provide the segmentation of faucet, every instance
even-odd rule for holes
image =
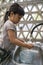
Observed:
[[[34,29],[41,25],[43,25],[43,23],[40,23],[35,26],[34,27],[31,32],[31,36],[32,36]]]
[[[39,52],[41,57],[42,65],[43,65],[43,53],[41,52],[43,52],[41,48],[41,45],[39,48]],[[35,29],[36,28],[41,25],[43,25],[43,23],[40,23],[35,26],[34,27],[31,32],[30,38],[31,37],[32,37],[33,32]],[[37,45],[37,47],[38,47],[38,46]]]

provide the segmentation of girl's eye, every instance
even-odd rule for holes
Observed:
[[[20,20],[20,17],[19,18]]]

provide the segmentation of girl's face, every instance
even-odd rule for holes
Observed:
[[[10,20],[14,23],[16,24],[19,23],[19,22],[22,17],[21,15],[12,13],[10,15]]]

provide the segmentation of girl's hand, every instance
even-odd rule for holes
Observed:
[[[31,49],[32,48],[35,46],[32,44],[27,44],[27,48]]]

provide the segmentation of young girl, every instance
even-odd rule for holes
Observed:
[[[4,49],[8,50],[12,51],[11,52],[15,49],[16,45],[24,47],[31,49],[33,46],[33,44],[27,44],[22,41],[16,38],[18,37],[15,35],[17,35],[16,28],[16,24],[20,22],[20,20],[24,15],[25,14],[23,9],[19,4],[15,3],[13,3],[10,7],[9,11],[7,12],[4,19],[5,23],[3,27],[3,39]],[[8,62],[8,59],[6,63],[4,64],[2,65],[6,65],[6,64],[7,63],[7,65],[13,65],[14,65],[11,60]],[[13,56],[13,55],[12,54],[12,56]]]

